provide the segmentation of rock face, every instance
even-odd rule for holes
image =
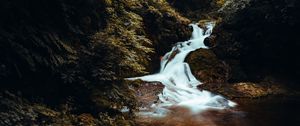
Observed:
[[[217,24],[210,38],[205,41],[205,44],[211,47],[210,50],[198,50],[191,53],[186,60],[190,65],[194,75],[205,84],[198,87],[233,98],[256,98],[264,96],[281,94],[288,95],[287,90],[290,92],[298,91],[300,89],[298,75],[299,77],[299,58],[297,58],[299,53],[298,49],[300,46],[298,43],[299,39],[296,34],[299,27],[299,13],[300,6],[298,1],[272,0],[263,1],[255,0],[229,0],[227,1],[219,2],[220,7],[213,4],[207,8],[203,7],[186,9],[183,7],[189,5],[180,5],[178,1],[173,1],[173,6],[182,12],[188,11],[193,14],[185,14],[191,18],[200,17],[206,17],[204,13],[209,13],[208,19],[215,20]],[[191,0],[194,4],[201,1]],[[205,2],[213,3],[214,1],[207,1]],[[271,81],[265,81],[272,77]],[[204,12],[206,8],[209,12]]]
[[[22,114],[23,109],[17,109],[8,106],[13,106],[18,103],[15,98],[9,97],[3,93],[0,94],[1,102],[1,108],[8,108],[1,111],[0,125],[14,125],[26,123],[30,125],[49,125],[53,124],[70,125],[83,125],[87,123],[91,123],[97,125],[129,125],[134,124],[129,120],[134,116],[131,114],[127,115],[120,112],[122,106],[127,106],[131,113],[135,108],[135,103],[134,93],[129,87],[130,83],[124,82],[122,78],[141,75],[152,70],[152,63],[159,64],[159,55],[164,54],[166,48],[170,48],[173,42],[184,40],[190,35],[190,31],[187,25],[190,21],[179,14],[165,1],[157,1],[153,0],[145,1],[120,0],[116,1],[106,0],[82,0],[74,1],[62,0],[46,1],[34,0],[30,1],[16,0],[11,1],[5,0],[0,2],[0,12],[3,18],[0,22],[0,74],[1,92],[9,91],[12,95],[19,93],[18,99],[25,102],[21,105],[28,113],[32,113],[36,118],[30,119],[24,119],[27,115]],[[46,114],[38,114],[40,110],[29,112],[32,109],[36,110],[35,103],[42,107],[40,111],[48,110],[59,115],[66,114],[66,118],[59,119],[54,116]],[[17,120],[10,118],[10,113],[16,113]],[[58,107],[61,106],[68,106],[67,109],[62,109],[66,107]],[[45,118],[40,118],[40,116],[45,116]],[[158,59],[150,61],[150,59]]]
[[[203,75],[197,77],[205,81],[206,82],[205,78],[213,77],[210,75],[218,75],[218,78],[223,78],[227,76],[224,82],[228,81],[230,83],[247,81],[255,82],[259,82],[265,79],[266,77],[271,76],[280,80],[290,80],[291,84],[288,82],[287,86],[298,88],[300,87],[295,84],[299,75],[299,59],[297,58],[299,45],[298,43],[299,39],[296,34],[299,27],[299,14],[296,13],[299,11],[299,1],[271,0],[264,1],[254,0],[244,0],[240,1],[232,0],[221,3],[221,7],[214,6],[212,7],[217,9],[210,9],[211,18],[216,20],[217,24],[212,35],[213,37],[207,40],[209,46],[210,44],[212,52],[209,55],[214,55],[215,58],[209,59],[204,57],[208,55],[203,53],[203,51],[195,51],[188,57],[187,61],[193,64],[190,66],[195,70],[194,73],[202,73]],[[217,60],[226,64],[226,70],[218,73],[213,68],[217,68],[220,66],[213,63],[211,63]],[[210,66],[210,68],[205,69],[204,66]],[[200,54],[204,54],[201,58]],[[202,13],[197,15],[203,15]]]
[[[229,75],[230,69],[228,65],[224,62],[218,59],[216,55],[210,50],[204,49],[200,49],[193,52],[191,53],[186,60],[189,64],[193,73],[193,75],[204,83],[222,83],[227,82],[228,78],[229,80]]]
[[[299,74],[299,61],[298,57],[299,51],[298,49],[300,46],[298,42],[300,38],[296,35],[299,28],[299,14],[298,14],[300,7],[298,1],[272,0],[262,1],[256,0],[252,0],[249,5],[239,11],[233,16],[224,22],[218,27],[216,29],[217,41],[217,45],[213,50],[219,58],[227,61],[232,67],[233,75],[230,81],[260,80],[269,74],[273,74],[283,78],[287,78],[295,80]]]

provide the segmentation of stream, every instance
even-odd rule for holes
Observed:
[[[197,88],[202,83],[193,76],[188,63],[184,62],[185,59],[188,54],[196,49],[203,48],[207,49],[203,42],[206,37],[209,37],[212,32],[214,26],[214,22],[206,22],[204,28],[199,27],[198,24],[190,24],[193,30],[190,40],[176,43],[170,52],[166,53],[161,60],[159,73],[140,77],[126,78],[129,80],[135,80],[140,79],[146,82],[138,90],[138,98],[143,104],[137,114],[137,122],[139,126],[219,126],[277,126],[293,124],[300,124],[299,122],[293,122],[297,117],[298,112],[293,110],[300,104],[293,104],[299,102],[298,98],[280,99],[281,98],[248,99],[235,99],[235,102],[227,99],[220,95],[214,94],[208,91]],[[288,114],[295,114],[294,118],[290,118]]]
[[[204,39],[210,36],[212,32],[214,26],[214,22],[205,22],[205,28],[201,28],[196,24],[189,24],[193,29],[192,35],[190,40],[176,43],[172,50],[164,55],[161,61],[160,68],[160,72],[156,74],[143,76],[142,77],[126,78],[132,80],[140,79],[144,81],[151,82],[161,82],[164,86],[162,93],[158,94],[159,102],[151,105],[151,110],[147,112],[142,112],[139,114],[151,116],[162,117],[166,116],[166,114],[170,112],[170,108],[178,107],[182,107],[188,109],[192,114],[196,114],[209,109],[219,109],[217,110],[225,109],[233,107],[237,104],[219,95],[216,95],[208,91],[204,90],[200,90],[196,87],[202,83],[194,77],[191,71],[188,63],[184,62],[185,59],[188,54],[193,51],[200,48],[209,48],[204,45]]]

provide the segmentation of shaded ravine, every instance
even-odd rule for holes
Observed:
[[[198,24],[193,24],[189,25],[193,28],[193,32],[190,40],[182,42],[178,42],[172,49],[171,51],[165,54],[161,61],[161,67],[160,72],[156,74],[143,76],[142,77],[126,78],[129,80],[133,80],[140,79],[144,81],[151,82],[160,81],[164,86],[163,92],[158,95],[159,99],[158,103],[152,105],[150,110],[141,112],[140,114],[150,116],[157,116],[161,117],[165,116],[169,111],[170,113],[170,108],[179,107],[185,108],[189,110],[192,114],[196,114],[203,111],[210,109],[215,109],[220,110],[228,108],[235,106],[234,102],[230,101],[219,95],[212,94],[211,92],[205,90],[201,90],[197,89],[197,85],[202,83],[193,76],[189,66],[186,62],[184,62],[186,56],[191,52],[197,49],[202,48],[207,48],[204,44],[204,39],[210,35],[214,26],[214,22],[208,22],[204,24],[206,29],[198,27]]]

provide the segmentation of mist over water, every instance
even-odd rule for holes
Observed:
[[[151,106],[153,111],[149,112],[143,114],[155,116],[164,116],[169,112],[171,107],[183,107],[189,109],[193,113],[198,113],[210,109],[223,109],[235,106],[235,103],[219,95],[216,95],[210,92],[205,90],[201,90],[197,89],[197,85],[203,84],[193,76],[188,63],[184,62],[185,59],[188,54],[196,49],[205,48],[207,49],[208,47],[204,45],[204,39],[210,36],[212,32],[214,26],[214,22],[209,22],[205,24],[205,30],[199,27],[198,24],[189,24],[193,29],[192,35],[189,41],[179,42],[173,46],[172,50],[164,55],[161,61],[160,66],[160,72],[156,74],[148,75],[140,77],[128,78],[126,79],[130,80],[141,79],[141,80],[150,82],[159,81],[165,86],[162,92],[158,95],[159,99],[159,102]]]

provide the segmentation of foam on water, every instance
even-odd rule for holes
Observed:
[[[182,42],[178,42],[172,49],[172,50],[164,55],[161,61],[161,65],[160,72],[156,74],[143,76],[142,77],[126,78],[129,80],[141,79],[142,80],[151,82],[154,81],[159,81],[165,86],[162,93],[158,95],[160,102],[152,105],[153,112],[142,113],[146,115],[161,116],[165,115],[169,111],[168,108],[172,106],[178,106],[185,107],[191,110],[192,113],[198,113],[204,110],[211,109],[223,109],[237,105],[233,102],[219,95],[212,94],[211,92],[204,90],[200,91],[196,86],[202,83],[194,77],[191,71],[188,63],[184,62],[185,58],[190,52],[200,48],[209,48],[204,45],[204,38],[209,37],[212,32],[214,26],[213,22],[206,23],[206,29],[205,31],[196,24],[189,24],[193,29],[192,35],[190,40]]]

